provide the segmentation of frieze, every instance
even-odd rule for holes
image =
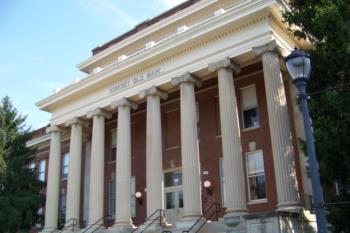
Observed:
[[[138,75],[134,77],[127,80],[121,82],[115,85],[110,88],[110,94],[132,86],[136,84],[151,78],[156,76],[160,74],[161,71],[160,68],[156,68]]]

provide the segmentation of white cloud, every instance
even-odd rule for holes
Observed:
[[[122,10],[117,4],[114,0],[80,0],[79,2],[81,6],[85,8],[89,13],[95,15],[99,17],[108,15],[113,17],[112,18],[117,22],[123,24],[129,27],[130,27],[134,26],[137,22],[137,20],[133,17]]]
[[[160,0],[163,5],[168,9],[180,4],[181,3],[187,1],[185,0]]]

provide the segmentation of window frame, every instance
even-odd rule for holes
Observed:
[[[225,206],[227,201],[226,198],[226,183],[224,173],[224,160],[222,156],[219,160],[219,167],[220,183],[221,199],[221,203],[224,207]]]
[[[266,183],[265,166],[263,150],[253,150],[255,151],[250,151],[245,153],[245,157],[246,175],[247,181],[248,199],[248,204],[252,204],[259,203],[267,202],[267,196]],[[262,175],[264,176],[265,184],[265,185],[264,189],[266,198],[262,198],[252,199],[251,193],[250,178],[255,177],[261,176]],[[249,173],[248,158],[249,155],[259,154],[260,153],[262,157],[263,167],[263,171],[260,171],[252,173],[252,175]]]
[[[260,128],[261,124],[260,122],[259,105],[258,101],[256,84],[254,83],[253,83],[240,88],[239,87],[240,101],[241,115],[242,123],[242,130],[245,131]],[[243,104],[242,91],[249,88],[254,88],[255,90],[256,102],[256,106],[254,107],[250,107],[246,109],[244,108]],[[245,122],[244,112],[247,111],[254,110],[252,109],[256,109],[257,119],[258,119],[257,124],[257,126],[246,127]]]
[[[117,128],[113,128],[115,129],[111,129],[110,132],[109,137],[110,137],[109,154],[109,163],[115,163],[117,158],[117,142],[115,142],[115,145],[113,145],[113,134],[115,131],[116,135],[116,139],[115,141],[117,141]],[[112,156],[113,152],[112,152],[115,147],[115,158],[116,159],[112,160]]]
[[[63,154],[62,163],[61,176],[61,180],[68,180],[69,170],[69,163],[70,159],[70,155],[68,152]],[[67,164],[64,163],[66,162],[65,158],[68,157],[67,160],[68,158]],[[65,168],[67,168],[67,172],[65,174]],[[66,174],[66,178],[65,176]]]
[[[46,181],[46,159],[43,159],[39,161],[38,177],[38,180],[44,182]],[[43,178],[40,177],[43,176]]]

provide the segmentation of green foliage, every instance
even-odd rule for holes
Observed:
[[[312,117],[318,157],[320,165],[321,180],[325,187],[329,188],[337,181],[344,183],[349,182],[350,174],[350,89],[346,84],[350,84],[350,0],[290,0],[291,11],[284,13],[284,19],[291,26],[297,26],[298,29],[292,30],[294,36],[310,40],[314,47],[310,52],[313,67],[311,79],[308,88],[308,92],[311,93],[323,90],[329,90],[312,95],[310,102],[310,110]],[[350,225],[346,222],[342,222],[338,217],[340,213],[343,214],[342,219],[350,219],[350,214],[349,207],[343,207],[341,208],[332,208],[331,213],[328,219],[335,227],[335,232],[350,232]],[[330,87],[343,86],[339,88],[333,89]],[[344,196],[345,199],[349,197]],[[330,199],[327,201],[334,201]]]
[[[42,183],[36,180],[34,172],[28,169],[28,165],[30,161],[30,157],[34,154],[34,150],[26,147],[26,143],[30,138],[29,129],[25,129],[25,117],[18,113],[16,109],[12,105],[8,97],[1,99],[0,108],[0,232],[28,232],[29,228],[38,220],[37,212],[43,203],[43,198],[40,192],[42,188]]]

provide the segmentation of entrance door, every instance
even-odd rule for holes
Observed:
[[[165,186],[164,190],[165,208],[165,213],[166,221],[169,223],[173,223],[176,221],[181,219],[183,215],[183,207],[184,203],[183,202],[182,179],[182,174],[181,170],[175,170],[177,171],[166,172],[164,175],[164,181]]]

